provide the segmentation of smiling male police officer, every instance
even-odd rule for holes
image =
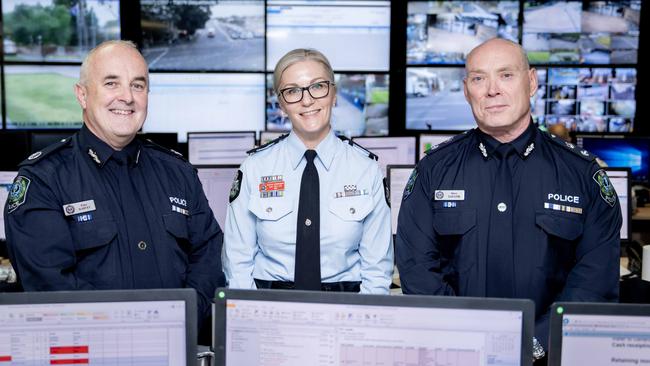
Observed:
[[[618,296],[620,209],[613,187],[590,153],[551,135],[539,131],[531,121],[529,98],[537,91],[537,72],[529,67],[525,53],[518,44],[494,38],[477,47],[467,57],[464,91],[479,128],[462,134],[430,151],[413,172],[405,190],[399,216],[396,244],[396,258],[404,293],[533,299],[536,305],[535,356],[541,358],[547,342],[549,307],[554,301],[616,301]]]
[[[7,240],[10,256],[26,291],[63,290],[171,288],[192,287],[198,291],[199,319],[208,318],[210,311],[210,301],[216,287],[225,283],[221,268],[220,257],[223,235],[209,207],[196,173],[192,166],[174,152],[134,137],[146,119],[149,83],[147,64],[132,42],[109,40],[90,52],[81,67],[79,83],[75,87],[76,96],[83,110],[84,127],[73,136],[33,154],[21,164],[5,208]]]

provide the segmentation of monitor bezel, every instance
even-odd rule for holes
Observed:
[[[83,291],[52,291],[36,292],[4,293],[0,294],[0,305],[45,304],[82,303],[125,302],[156,301],[185,301],[186,355],[186,366],[195,365],[197,356],[197,298],[196,291],[190,287],[181,289],[151,289],[129,290],[105,290]]]
[[[411,171],[416,168],[417,164],[390,164],[386,166],[386,181],[390,195],[392,198],[394,192],[390,191],[391,183],[391,174],[392,170],[399,169],[411,169]],[[392,228],[392,235],[395,236],[397,232],[397,227],[395,227],[394,230]],[[391,212],[393,209],[393,207],[390,207]]]
[[[225,343],[226,335],[226,303],[228,299],[262,301],[295,302],[326,304],[324,303],[351,305],[382,306],[392,306],[424,308],[520,311],[522,315],[522,324],[521,365],[527,365],[532,364],[532,341],[534,334],[534,328],[535,306],[533,301],[528,299],[509,299],[416,295],[398,296],[333,292],[328,292],[285,290],[252,290],[219,288],[215,293],[215,299],[213,303],[213,350],[216,364],[226,365]]]
[[[551,305],[549,325],[549,344],[548,365],[561,365],[562,341],[562,328],[563,316],[568,313],[574,315],[601,315],[624,316],[645,316],[650,317],[650,304],[631,304],[609,303],[579,302],[557,302]],[[559,307],[563,308],[561,314],[557,312]]]
[[[627,226],[628,239],[619,239],[623,242],[627,242],[631,241],[632,227],[631,223],[632,219],[632,199],[631,190],[633,178],[631,168],[627,167],[601,167],[607,173],[610,171],[623,171],[627,172],[627,194],[628,200],[627,209],[628,213],[626,222],[622,224]]]

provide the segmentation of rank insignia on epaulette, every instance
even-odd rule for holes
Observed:
[[[260,198],[279,197],[283,197],[285,188],[285,183],[282,175],[273,175],[271,176],[265,176],[261,177],[261,182],[259,185]]]

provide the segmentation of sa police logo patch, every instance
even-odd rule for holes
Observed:
[[[407,199],[413,191],[414,187],[418,174],[417,168],[418,167],[414,168],[411,174],[405,187],[402,199],[403,200]]]
[[[21,205],[25,203],[26,196],[31,180],[24,176],[17,176],[14,180],[9,193],[7,201],[7,212],[10,213],[17,209]]]
[[[241,170],[238,170],[231,186],[229,197],[229,202],[232,203],[238,196],[240,192],[242,180],[243,175]]]
[[[613,207],[616,201],[617,197],[615,190],[605,171],[600,168],[593,176],[593,178],[600,187],[600,194],[603,200],[612,207]]]

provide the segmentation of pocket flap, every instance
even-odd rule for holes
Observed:
[[[434,215],[433,226],[435,231],[440,235],[462,235],[472,229],[476,224],[476,211],[472,209],[448,209],[444,210],[438,210],[434,211]]]
[[[286,197],[278,198],[261,198],[255,198],[250,200],[248,208],[251,212],[261,220],[267,220],[276,221],[287,215],[293,211],[293,202]]]
[[[176,238],[185,239],[189,238],[187,223],[187,219],[184,215],[177,213],[172,213],[170,214],[166,214],[162,216],[166,230]]]
[[[110,220],[83,222],[84,223],[75,223],[72,230],[74,239],[74,246],[76,250],[84,250],[103,246],[108,244],[117,236],[117,226],[114,220]]]
[[[555,214],[544,212],[536,212],[536,224],[544,230],[548,234],[568,240],[575,240],[583,233],[583,223],[577,219],[573,219]]]
[[[372,197],[368,195],[356,196],[336,198],[331,199],[328,210],[344,221],[361,221],[372,211],[373,205]]]

